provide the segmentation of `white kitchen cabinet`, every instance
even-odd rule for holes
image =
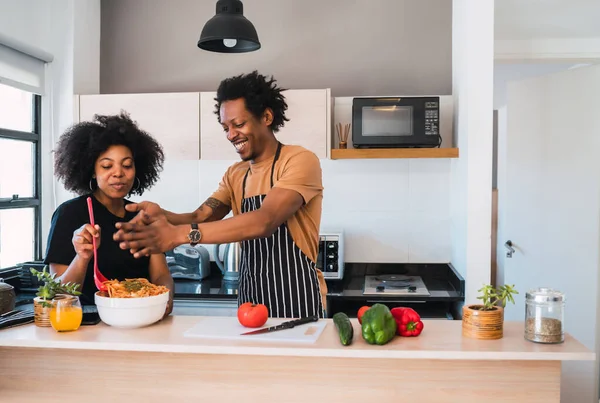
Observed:
[[[287,104],[286,117],[289,119],[275,136],[284,144],[291,144],[303,146],[312,151],[320,158],[324,159],[329,157],[331,134],[331,94],[330,89],[311,89],[309,90],[288,90],[284,92]],[[201,159],[208,160],[240,160],[232,145],[227,141],[226,134],[218,121],[215,111],[215,92],[202,92],[200,96],[200,108],[201,114],[200,125]]]
[[[180,160],[198,160],[200,156],[199,122],[200,116],[200,96],[198,92],[190,93],[164,93],[79,95],[79,121],[93,120],[94,114],[117,114],[122,110],[127,111],[141,129],[152,135],[162,146],[167,161]]]

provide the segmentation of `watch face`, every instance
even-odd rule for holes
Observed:
[[[189,237],[190,242],[195,243],[199,242],[201,237],[200,232],[197,230],[191,230],[188,237]]]

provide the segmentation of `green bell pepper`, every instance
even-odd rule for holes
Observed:
[[[362,334],[365,341],[370,344],[384,345],[393,339],[397,330],[397,324],[389,308],[385,305],[378,303],[370,307],[364,314],[362,318]]]

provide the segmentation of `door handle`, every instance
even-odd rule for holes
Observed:
[[[370,303],[417,303],[422,304],[420,303],[425,303],[428,301],[408,300],[399,299],[397,300],[392,300],[387,299],[383,300],[368,300],[365,302]]]
[[[512,258],[512,256],[515,251],[515,250],[513,247],[512,241],[508,240],[509,241],[506,241],[504,245],[508,250],[506,254],[507,258]]]

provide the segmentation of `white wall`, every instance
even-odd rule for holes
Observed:
[[[97,94],[100,90],[100,65],[101,11],[100,0],[76,0],[74,3],[74,31],[73,51],[74,69],[73,86],[75,94]]]
[[[461,157],[452,162],[452,262],[465,279],[466,291],[465,304],[476,302],[477,291],[483,284],[490,283],[492,167],[493,119],[493,86],[494,2],[490,0],[454,0],[453,6],[453,92],[455,99],[455,134]]]
[[[39,48],[47,52],[52,52],[55,37],[50,34],[50,17],[51,1],[37,0],[0,0],[0,32],[29,45]]]
[[[378,0],[374,1],[322,0],[259,0],[243,2],[245,15],[255,26],[262,45],[259,51],[234,55],[202,51],[196,47],[204,23],[215,15],[215,0],[177,0],[176,4],[165,0],[102,0],[102,42],[101,93],[125,92],[212,91],[221,79],[255,69],[265,74],[272,74],[285,88],[331,88],[333,96],[429,93],[450,94],[452,50],[451,0]]]
[[[53,160],[51,152],[58,137],[74,121],[74,109],[73,96],[76,90],[74,77],[78,77],[77,87],[91,91],[99,89],[99,69],[97,65],[99,58],[100,0],[0,0],[0,33],[32,47],[40,49],[52,55],[54,60],[46,66],[46,93],[42,101],[42,244],[44,251],[51,216],[56,206],[56,183],[53,176]],[[76,61],[75,43],[79,44]]]
[[[506,105],[507,84],[511,81],[525,79],[531,77],[543,75],[565,70],[579,66],[574,63],[563,62],[539,61],[531,61],[520,63],[506,63],[496,62],[494,66],[494,102],[493,100],[494,109],[497,110]]]

